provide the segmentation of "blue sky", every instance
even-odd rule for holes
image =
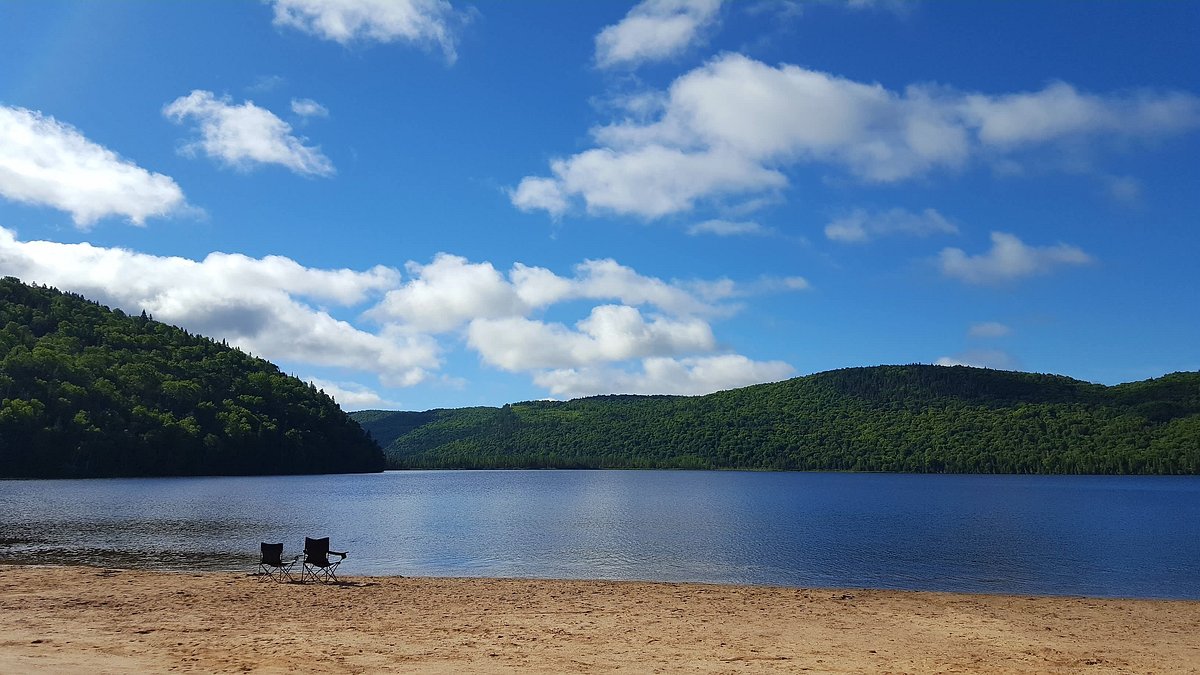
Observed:
[[[425,409],[610,393],[702,393],[843,367],[895,363],[957,363],[1058,374],[1110,384],[1200,368],[1200,230],[1200,47],[1200,4],[1187,2],[653,1],[634,3],[542,1],[458,3],[439,0],[274,0],[266,2],[11,2],[0,4],[0,273],[72,291],[230,342],[330,391],[345,408]]]

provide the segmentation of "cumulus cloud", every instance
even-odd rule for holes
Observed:
[[[1012,331],[1010,327],[1005,324],[993,321],[972,324],[968,330],[968,336],[974,338],[980,338],[987,339],[1004,337],[1010,335]]]
[[[550,176],[526,176],[509,195],[517,208],[560,214],[581,200],[589,212],[608,212],[652,218],[688,211],[704,200],[750,197],[785,188],[787,168],[805,164],[832,167],[866,183],[894,183],[940,171],[960,169],[975,160],[1015,163],[1013,154],[1056,143],[1091,138],[1138,140],[1184,133],[1200,127],[1200,98],[1188,93],[1143,91],[1103,95],[1081,92],[1066,83],[1054,83],[1038,91],[993,95],[922,84],[895,90],[789,64],[774,67],[738,54],[723,54],[676,79],[658,100],[654,114],[635,116],[591,129],[595,147],[550,162]]]
[[[589,316],[576,324],[576,331],[559,324],[550,324],[517,317],[502,319],[479,319],[472,321],[467,330],[468,344],[480,354],[485,363],[507,370],[514,371],[581,366],[604,362],[613,362],[654,355],[707,352],[714,348],[715,340],[709,325],[700,319],[675,320],[659,317],[647,321],[636,308],[627,306],[606,305],[593,308]]]
[[[382,301],[367,313],[371,318],[383,322],[396,322],[418,331],[440,333],[456,330],[475,319],[497,319],[529,316],[530,312],[572,300],[616,300],[628,306],[649,306],[671,315],[720,315],[727,311],[688,289],[693,282],[669,282],[643,275],[611,259],[587,260],[575,266],[573,276],[565,277],[543,268],[517,263],[505,275],[488,262],[474,263],[462,257],[440,252],[430,264],[408,263],[406,269],[411,278],[397,288],[388,291]],[[728,281],[739,293],[750,294],[750,289]]]
[[[209,91],[196,90],[166,105],[163,110],[164,115],[176,123],[192,120],[198,125],[199,139],[184,146],[184,152],[190,154],[201,151],[212,158],[239,169],[247,169],[264,164],[277,164],[301,175],[326,176],[334,174],[333,164],[318,148],[305,145],[305,139],[294,137],[292,127],[270,111],[259,107],[250,101],[235,106],[227,96],[219,98]]]
[[[199,261],[176,257],[155,256],[121,249],[43,241],[19,242],[11,231],[0,228],[0,271],[28,282],[44,283],[75,292],[133,314],[145,310],[162,320],[230,343],[264,358],[378,374],[385,383],[400,386],[416,384],[440,365],[439,346],[428,336],[365,332],[309,304],[306,300],[351,307],[398,283],[398,272],[382,266],[365,271],[313,269],[277,255],[256,259],[234,254],[214,253]]]
[[[329,113],[326,107],[311,99],[293,99],[291,102],[291,108],[294,114],[307,118],[310,117],[327,117]]]
[[[719,309],[689,293],[682,284],[665,282],[659,279],[642,275],[634,270],[611,259],[587,260],[576,266],[573,289],[569,297],[592,299],[616,299],[628,305],[649,305],[671,314],[680,315],[722,313]]]
[[[718,236],[743,236],[750,235],[761,236],[771,234],[772,230],[752,221],[732,221],[717,219],[713,219],[694,224],[687,229],[688,234],[694,236],[704,234],[710,234]]]
[[[572,398],[610,393],[700,395],[760,383],[782,380],[795,375],[794,367],[780,361],[755,361],[738,354],[728,354],[689,358],[656,357],[644,359],[640,362],[641,370],[630,371],[617,368],[599,367],[551,370],[535,375],[534,382],[559,398]]]
[[[412,278],[400,288],[389,291],[381,302],[369,314],[378,320],[395,321],[419,331],[436,332],[450,331],[475,318],[490,318],[520,315],[528,311],[529,307],[518,295],[515,288],[489,263],[472,263],[463,257],[440,253],[427,266],[410,261],[406,267]]]
[[[715,23],[722,0],[645,0],[630,10],[619,23],[604,28],[596,37],[596,62],[600,67],[635,66],[642,63],[663,60],[679,54],[702,38],[705,29]]]
[[[457,11],[445,0],[274,0],[274,25],[296,29],[320,38],[346,45],[357,42],[406,42],[422,46],[439,48],[449,63],[456,61],[456,30],[466,19],[466,15]]]
[[[972,256],[957,248],[946,248],[941,251],[939,261],[943,274],[973,284],[995,284],[1048,273],[1058,267],[1069,265],[1083,265],[1093,262],[1093,258],[1077,247],[1065,244],[1049,246],[1027,246],[1015,235],[994,231],[991,235],[992,247],[988,252]]]
[[[515,189],[509,190],[509,195],[512,202],[518,209],[528,212],[540,210],[545,211],[556,218],[564,214],[569,208],[569,201],[567,196],[560,187],[558,181],[549,178],[525,177]]]
[[[525,177],[511,194],[513,204],[525,211],[544,209],[557,216],[567,210],[571,196],[582,197],[590,213],[609,212],[654,218],[692,209],[698,199],[721,195],[763,191],[786,186],[787,181],[781,172],[766,168],[743,156],[719,149],[695,152],[653,144],[621,151],[605,148],[591,149],[565,160],[555,160],[550,166],[555,178]]]
[[[789,376],[792,370],[781,362],[758,363],[735,354],[712,356],[718,345],[708,318],[731,314],[738,308],[725,303],[732,299],[768,293],[804,290],[809,283],[801,277],[766,277],[746,282],[723,279],[712,281],[667,281],[643,275],[611,259],[584,260],[565,277],[545,268],[516,263],[506,274],[487,262],[476,263],[444,252],[428,264],[408,263],[409,280],[388,292],[380,303],[366,313],[373,319],[393,325],[395,331],[462,334],[467,348],[477,353],[484,364],[511,372],[526,372],[555,396],[618,391],[696,392],[709,391]],[[576,301],[602,301],[573,325],[537,319],[531,315],[558,304]],[[640,359],[647,365],[644,373],[634,375],[619,365]]]
[[[828,239],[845,243],[865,243],[882,236],[901,235],[923,237],[935,234],[954,234],[958,232],[957,226],[932,208],[916,213],[899,208],[890,210],[879,212],[872,212],[862,209],[856,209],[849,214],[831,221],[823,230]]]
[[[965,121],[977,129],[978,138],[987,145],[1005,147],[1048,142],[1062,137],[1103,134],[1114,134],[1124,136],[1155,136],[1185,132],[1195,128],[1200,120],[1200,99],[1188,93],[1143,91],[1107,96],[1102,96],[1079,91],[1069,83],[1055,82],[1040,91],[994,96],[978,94],[967,95],[959,104]]]
[[[427,264],[408,263],[404,272],[384,265],[365,270],[311,268],[283,256],[252,257],[214,252],[201,260],[150,255],[117,248],[38,241],[21,242],[12,231],[0,228],[0,273],[75,292],[133,314],[146,310],[157,318],[295,368],[328,368],[374,376],[386,387],[409,387],[433,379],[446,351],[460,346],[477,353],[484,365],[526,374],[556,393],[628,390],[697,393],[788,376],[791,367],[779,362],[755,362],[733,353],[716,354],[719,347],[709,319],[734,310],[723,301],[759,293],[798,290],[808,285],[801,277],[765,278],[750,282],[718,281],[669,282],[643,275],[612,260],[590,260],[576,265],[569,277],[518,262],[505,274],[491,264],[442,253]],[[321,379],[318,385],[347,407],[367,407],[386,403],[368,386]],[[572,325],[544,320],[530,315],[560,303],[600,301]],[[352,315],[367,307],[352,321],[374,320],[370,330],[333,315],[331,307]],[[640,374],[626,369],[638,359],[644,368]]]
[[[357,383],[349,382],[336,382],[309,377],[308,382],[323,391],[337,402],[342,409],[348,411],[371,409],[400,409],[404,406],[398,402],[387,400],[370,388]]]
[[[137,225],[143,225],[147,218],[167,215],[186,206],[183,191],[170,177],[148,171],[88,139],[75,127],[29,109],[0,106],[0,195],[18,202],[55,208],[69,213],[77,228],[88,229],[103,217],[120,216]]]

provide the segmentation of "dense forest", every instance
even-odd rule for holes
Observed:
[[[1177,373],[1156,379],[1107,387],[1063,377],[974,368],[912,365],[845,369],[697,397],[649,396],[603,396],[563,402],[524,402],[501,407],[411,412],[365,411],[351,414],[385,447],[389,467],[528,468],[665,468],[1007,473],[1200,474],[1200,372]]]
[[[74,295],[48,288],[32,287],[8,276],[0,281],[0,477],[70,477],[327,473],[382,471],[384,458],[378,445],[326,395],[294,377],[286,376],[269,362],[143,315],[129,316]]]

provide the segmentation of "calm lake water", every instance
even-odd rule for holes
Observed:
[[[349,575],[407,575],[630,579],[830,587],[860,587],[1002,593],[1185,598],[1200,599],[1200,477],[989,476],[651,471],[412,471],[340,476],[83,480],[75,481],[0,481],[0,561],[89,564],[166,569],[250,570],[256,560],[259,541],[283,541],[287,554],[300,552],[304,536],[331,536],[333,547],[351,552],[340,570]]]

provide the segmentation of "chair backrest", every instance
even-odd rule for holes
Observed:
[[[261,542],[260,548],[263,564],[282,566],[282,561],[283,543],[269,543]]]
[[[307,563],[323,567],[328,565],[328,556],[330,548],[330,539],[327,537],[316,539],[306,537],[304,550]]]

